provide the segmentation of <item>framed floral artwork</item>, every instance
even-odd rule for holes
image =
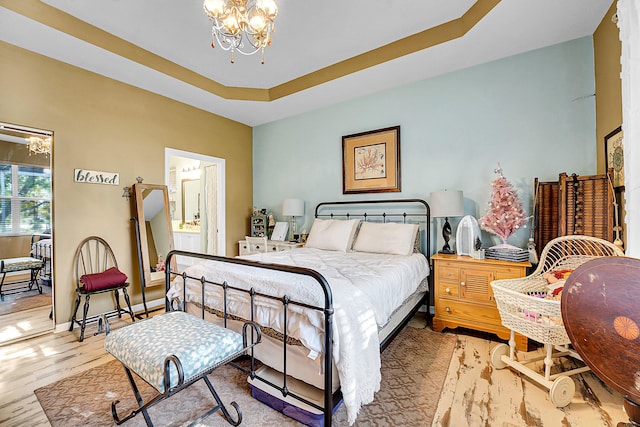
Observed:
[[[623,136],[622,127],[617,128],[605,136],[604,143],[607,169],[612,168],[613,170],[613,185],[616,190],[624,190],[624,164],[623,141]]]
[[[392,127],[343,136],[342,140],[343,160],[343,194],[378,192],[400,192],[401,185],[400,172],[400,126]]]

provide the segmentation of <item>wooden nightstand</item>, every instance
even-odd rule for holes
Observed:
[[[287,251],[296,248],[304,247],[303,243],[292,242],[286,241],[277,241],[267,240],[267,252]],[[239,248],[239,255],[247,255],[255,253],[250,251],[245,239],[238,242]]]
[[[493,280],[517,278],[526,276],[526,269],[532,265],[528,262],[513,262],[490,259],[477,260],[466,256],[436,254],[431,257],[433,263],[435,314],[433,321],[433,329],[438,332],[446,328],[463,327],[493,333],[499,337],[508,340],[510,336],[510,330],[502,326],[500,316],[496,306],[490,284]],[[516,333],[516,349],[527,351],[528,338]]]

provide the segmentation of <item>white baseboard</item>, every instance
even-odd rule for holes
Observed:
[[[150,310],[160,307],[164,307],[165,303],[165,299],[156,299],[158,300],[148,301],[147,304],[147,308]],[[70,320],[69,322],[64,323],[55,325],[54,333],[58,333],[68,331],[71,324]],[[142,303],[132,306],[132,310],[136,313],[144,312],[144,305]],[[81,314],[80,310],[82,307],[77,311]]]

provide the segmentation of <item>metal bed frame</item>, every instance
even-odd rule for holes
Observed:
[[[43,262],[43,267],[40,273],[40,279],[51,285],[52,264],[51,266],[52,259],[53,244],[43,245],[34,245],[39,241],[45,239],[52,239],[52,234],[33,234],[31,237],[31,250],[35,258],[40,258]]]
[[[332,389],[332,367],[333,363],[332,350],[333,341],[332,328],[334,311],[331,288],[325,278],[313,269],[275,264],[262,263],[246,260],[178,250],[173,250],[166,256],[166,265],[170,267],[173,256],[184,256],[227,263],[308,276],[316,280],[324,294],[324,306],[320,307],[292,300],[286,296],[280,298],[259,292],[252,288],[248,291],[228,283],[218,283],[206,280],[205,277],[195,277],[169,269],[165,270],[165,293],[169,291],[173,279],[179,276],[183,281],[183,290],[182,301],[186,301],[186,279],[192,279],[202,282],[202,300],[204,303],[204,292],[205,284],[220,287],[223,293],[223,325],[227,328],[227,297],[229,291],[249,293],[251,302],[251,317],[248,321],[254,322],[255,298],[259,297],[281,302],[284,314],[283,349],[282,387],[256,374],[253,349],[251,349],[249,370],[233,362],[233,366],[243,371],[253,379],[257,379],[280,391],[284,397],[290,396],[324,412],[324,427],[331,427],[334,406],[342,397],[340,388],[333,394]],[[294,305],[324,313],[324,404],[320,406],[289,390],[287,386],[287,317],[287,307]],[[350,219],[363,218],[364,221],[395,222],[400,219],[404,223],[413,218],[419,218],[424,221],[425,243],[423,252],[430,266],[430,206],[422,199],[397,199],[395,200],[351,201],[323,202],[318,204],[315,209],[315,218],[343,218]],[[411,213],[401,212],[402,207],[393,207],[392,213],[378,213],[370,214],[365,211],[358,213],[342,212],[320,213],[332,205],[336,211],[346,206],[366,206],[379,204],[413,206]],[[407,315],[380,344],[380,351],[384,350],[427,300],[432,291],[431,273],[428,280],[429,288],[425,295],[410,311]],[[165,300],[165,310],[170,311],[170,302]],[[203,302],[200,309],[203,317],[206,309]]]

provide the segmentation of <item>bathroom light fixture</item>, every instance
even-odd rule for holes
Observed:
[[[224,51],[231,50],[231,63],[234,63],[234,55],[236,51],[244,55],[251,55],[259,51],[262,51],[262,61],[264,65],[264,47],[271,45],[271,34],[274,30],[274,22],[279,10],[275,0],[204,0],[203,7],[206,14],[213,23],[212,32],[212,41],[211,46],[215,48],[214,39]]]

